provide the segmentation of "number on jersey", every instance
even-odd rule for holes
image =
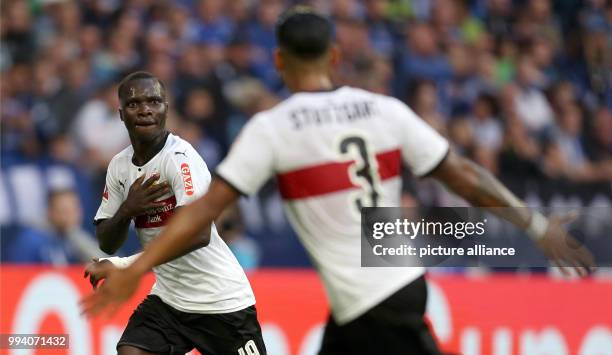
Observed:
[[[356,162],[349,167],[349,175],[352,182],[361,187],[363,193],[354,200],[358,211],[360,212],[362,207],[377,207],[380,194],[377,189],[380,179],[376,158],[368,148],[367,140],[364,137],[356,135],[352,135],[341,139],[339,146],[340,154],[351,156]]]
[[[243,347],[238,349],[238,355],[260,355],[255,343],[253,340],[249,340]]]

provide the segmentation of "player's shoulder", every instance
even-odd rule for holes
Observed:
[[[302,108],[309,105],[323,102],[341,100],[347,97],[351,98],[362,97],[377,98],[385,96],[365,90],[348,86],[343,86],[331,90],[323,91],[301,92],[295,93],[268,109],[261,111],[255,115],[250,121],[256,122],[262,126],[265,122],[269,124],[277,120],[284,120],[288,112],[292,111],[297,108]]]
[[[177,155],[177,153],[183,152],[186,150],[195,150],[191,144],[187,141],[179,136],[172,133],[171,132],[168,136],[166,144],[164,148],[164,153],[171,155]]]
[[[110,171],[113,169],[119,168],[125,165],[130,163],[133,155],[133,146],[129,145],[118,153],[114,155],[109,164],[108,170]]]
[[[340,95],[357,95],[369,97],[374,97],[376,98],[381,97],[385,97],[387,96],[381,94],[366,90],[366,89],[350,86],[342,86],[337,89],[337,93]]]
[[[370,91],[360,88],[345,86],[337,93],[341,96],[340,101],[344,101],[363,100],[375,103],[377,111],[386,117],[388,120],[394,117],[401,117],[405,116],[406,112],[410,110],[408,106],[402,101],[392,96],[387,95]]]
[[[282,119],[279,109],[279,103],[277,105],[269,109],[261,111],[251,116],[242,129],[240,134],[244,134],[244,132],[249,132],[249,134],[255,134],[260,137],[261,135],[271,131],[270,128],[275,126],[275,122],[277,122]]]
[[[168,137],[168,140],[163,150],[165,161],[180,165],[184,163],[199,164],[206,166],[204,160],[197,151],[190,143],[179,136],[171,133]]]
[[[385,101],[392,97],[378,93],[366,90],[366,89],[349,86],[342,86],[335,90],[334,92],[330,92],[331,95],[337,96],[340,100],[351,99],[365,99],[379,101],[377,100]]]
[[[400,100],[392,96],[387,95],[379,93],[372,92],[364,89],[351,87],[347,87],[348,94],[354,96],[359,95],[365,98],[369,98],[376,101],[380,103],[383,108],[393,109],[399,106],[403,107],[407,106]]]

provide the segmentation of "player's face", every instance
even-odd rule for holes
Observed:
[[[155,139],[165,132],[165,124],[168,107],[165,92],[162,86],[155,79],[138,79],[128,82],[123,90],[121,97],[121,104],[120,115],[131,137],[140,141],[150,141]]]

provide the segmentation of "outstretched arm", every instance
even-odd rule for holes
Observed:
[[[563,226],[572,217],[553,217],[547,218],[538,212],[525,208],[526,204],[512,193],[487,170],[451,151],[438,167],[431,172],[430,176],[445,184],[448,188],[476,207],[483,207],[523,229],[533,238],[540,249],[558,266],[565,265],[573,267],[579,274],[583,276],[589,273],[594,266],[594,261],[590,252],[568,234]],[[561,267],[561,272],[568,273],[565,269]],[[501,209],[495,207],[506,207]]]
[[[470,160],[463,157],[455,153],[451,150],[446,157],[437,168],[432,171],[429,175],[442,183],[451,190],[475,207],[491,208],[500,207],[507,207],[508,214],[502,217],[519,227],[524,229],[529,225],[532,213],[526,208],[526,204],[510,191],[487,170],[481,167]]]

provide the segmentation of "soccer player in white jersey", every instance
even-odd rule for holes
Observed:
[[[307,250],[323,281],[332,312],[324,332],[321,354],[439,354],[438,350],[423,319],[426,295],[423,268],[360,268],[360,208],[366,206],[399,206],[401,189],[400,167],[403,162],[417,176],[432,176],[474,205],[485,207],[525,207],[524,203],[498,182],[490,173],[451,151],[448,142],[398,100],[351,87],[334,88],[329,74],[339,57],[332,41],[332,23],[309,8],[298,7],[289,11],[279,20],[276,30],[278,48],[275,52],[275,66],[293,95],[272,109],[257,114],[246,125],[218,170],[207,194],[179,212],[162,234],[133,265],[121,273],[112,273],[103,287],[82,302],[85,313],[96,314],[110,304],[123,302],[134,292],[135,286],[146,271],[185,253],[198,237],[198,233],[241,195],[252,195],[270,177],[276,176],[289,219]],[[547,218],[526,208],[517,208],[505,218],[538,237],[538,246],[555,261],[565,261],[583,274],[592,261],[585,248],[573,249],[565,241],[567,236],[558,218]]]
[[[189,253],[153,268],[156,280],[151,292],[133,313],[117,346],[120,355],[152,354],[184,354],[195,348],[203,354],[266,354],[255,308],[255,299],[246,275],[228,247],[220,237],[211,221],[199,231],[188,248]],[[127,239],[129,223],[134,220],[138,237],[144,246],[157,237],[177,209],[190,203],[205,193],[212,178],[204,161],[189,143],[167,131],[165,125],[168,106],[164,84],[147,72],[135,72],[123,79],[118,90],[121,105],[120,115],[129,133],[131,145],[115,156],[108,167],[103,199],[95,218],[97,236],[101,249],[109,254],[115,252]],[[141,254],[125,258],[112,258],[92,264],[86,270],[94,285],[114,269],[126,267]]]

